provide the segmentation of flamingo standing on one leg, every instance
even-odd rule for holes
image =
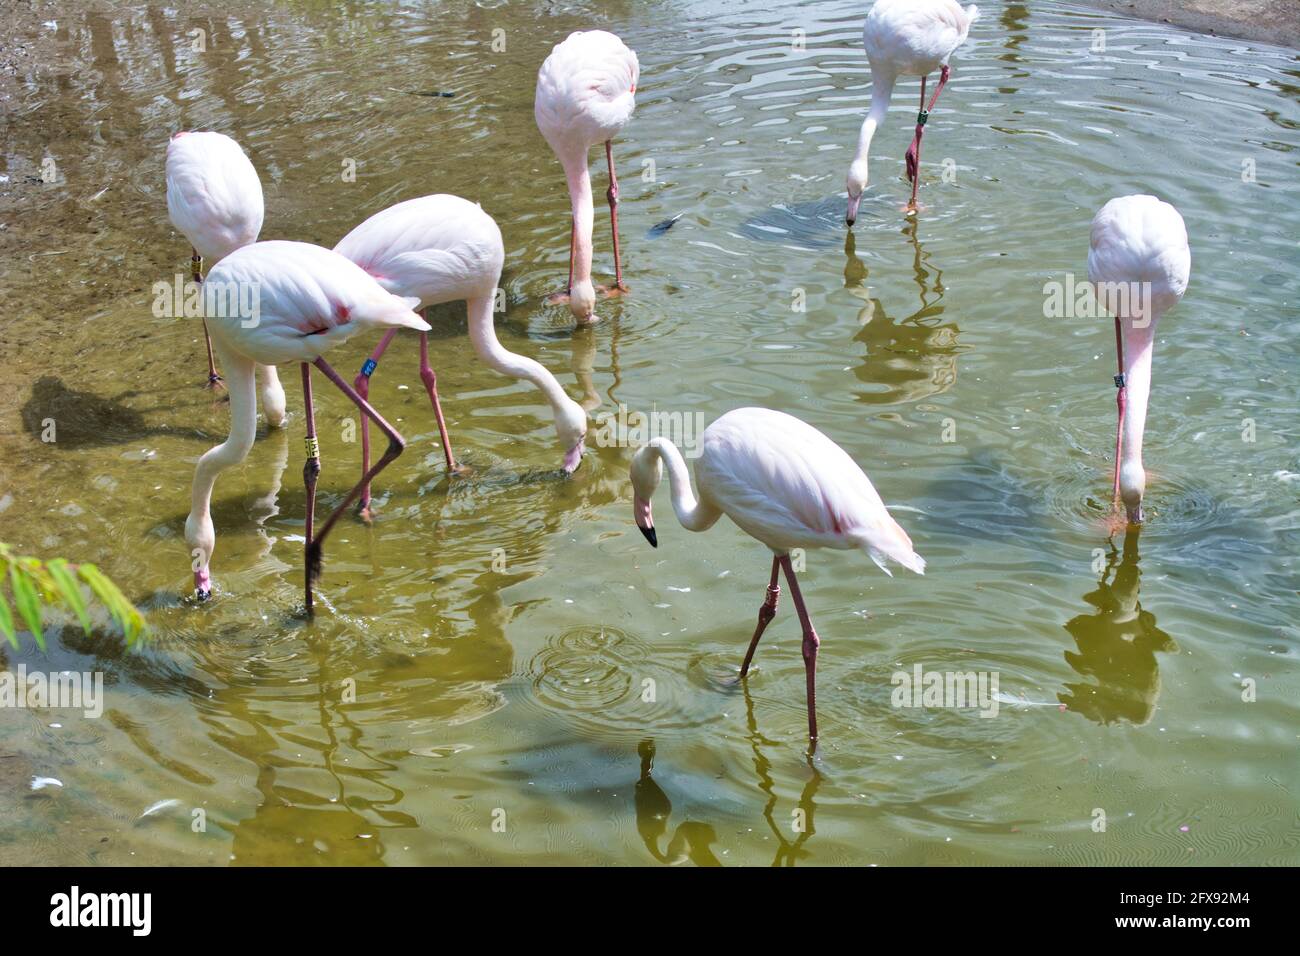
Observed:
[[[1114,315],[1117,353],[1117,426],[1113,496],[1124,504],[1128,522],[1141,523],[1144,518],[1142,504],[1146,481],[1141,452],[1150,389],[1155,331],[1160,317],[1180,300],[1187,287],[1190,274],[1190,254],[1186,229],[1182,217],[1173,206],[1149,195],[1134,195],[1109,200],[1092,220],[1088,261],[1089,279],[1095,286],[1098,304]]]
[[[887,573],[886,558],[922,575],[926,562],[914,551],[910,538],[892,518],[865,473],[847,453],[817,429],[790,415],[762,408],[741,408],[722,415],[705,430],[695,471],[700,497],[696,501],[683,457],[671,441],[658,437],[636,452],[631,465],[635,522],[652,545],[658,547],[650,500],[660,481],[663,463],[667,465],[674,510],[681,525],[691,531],[706,531],[723,514],[774,552],[767,595],[741,669],[743,680],[765,627],[774,617],[779,593],[778,570],[783,568],[802,628],[810,738],[816,740],[815,675],[819,642],[798,586],[788,552],[793,548],[862,549]]]
[[[264,204],[259,175],[237,142],[220,132],[177,132],[169,141],[166,160],[167,201],[170,221],[192,244],[192,280],[197,284],[202,282],[201,265],[205,257],[212,266],[235,250],[256,241],[264,220]],[[284,391],[274,366],[261,366],[262,396],[269,424],[277,427],[284,422],[286,407]],[[216,369],[211,339],[205,317],[203,324],[209,371],[208,387],[215,387],[223,382]]]
[[[493,317],[494,299],[504,260],[503,240],[496,222],[476,204],[452,195],[438,194],[405,201],[381,211],[358,225],[336,245],[335,250],[360,266],[392,294],[419,299],[420,307],[465,299],[472,343],[481,360],[500,373],[533,382],[551,405],[557,434],[565,451],[564,470],[569,475],[580,465],[587,428],[586,411],[568,396],[554,376],[536,361],[507,351],[496,338]],[[420,332],[420,374],[433,407],[449,472],[458,472],[436,389],[436,375],[428,360],[428,333]],[[368,397],[369,379],[398,330],[389,328],[355,380],[354,387],[363,398]],[[363,474],[370,468],[368,420],[362,417]],[[357,503],[362,517],[370,517],[370,489],[367,482]]]
[[[405,440],[322,358],[326,351],[359,333],[382,327],[405,327],[427,332],[430,328],[411,308],[417,301],[392,295],[350,260],[330,250],[299,242],[273,241],[249,245],[226,256],[210,273],[204,286],[206,314],[212,321],[213,342],[229,378],[232,429],[226,441],[206,452],[197,463],[192,493],[192,509],[186,523],[186,539],[195,560],[195,587],[200,599],[211,594],[210,562],[216,541],[210,513],[211,496],[219,472],[245,459],[255,435],[254,365],[300,362],[305,401],[307,456],[303,475],[307,491],[305,601],[308,614],[313,608],[312,584],[319,574],[323,541],[340,516],[367,483],[402,452]],[[321,370],[390,440],[386,451],[314,534],[315,489],[320,468],[310,377],[311,364]],[[255,302],[251,316],[213,308],[213,302],[224,294],[227,302]]]
[[[955,0],[877,0],[866,18],[863,40],[872,75],[872,97],[869,112],[861,127],[857,149],[846,179],[848,198],[846,222],[851,227],[856,220],[860,201],[868,182],[868,159],[870,146],[877,127],[885,120],[896,79],[901,75],[919,75],[921,79],[920,109],[913,139],[905,156],[907,173],[912,185],[911,197],[907,208],[909,214],[916,212],[916,196],[919,179],[920,147],[926,121],[949,77],[949,57],[966,39],[971,25],[978,16],[978,9],[974,4],[963,9]],[[937,69],[940,73],[939,82],[928,105],[925,99],[927,75]]]
[[[610,295],[628,291],[622,279],[617,215],[618,187],[612,156],[612,139],[628,124],[634,108],[639,69],[637,57],[618,37],[603,30],[575,32],[554,48],[539,70],[535,101],[535,118],[539,129],[559,159],[565,171],[572,208],[572,216],[569,282],[565,292],[551,297],[550,302],[566,302],[579,324],[594,321],[595,289],[591,280],[593,202],[588,159],[589,147],[603,142],[609,171],[607,198],[610,209],[616,279],[614,288],[603,291]]]

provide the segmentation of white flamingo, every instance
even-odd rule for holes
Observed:
[[[848,198],[846,221],[850,227],[856,220],[862,194],[868,183],[868,157],[873,135],[886,117],[895,82],[900,75],[919,75],[921,79],[920,107],[913,139],[905,157],[907,173],[912,185],[908,211],[915,212],[920,160],[920,147],[926,121],[949,77],[949,57],[966,39],[971,25],[978,16],[978,9],[974,4],[963,9],[955,0],[876,0],[866,19],[862,38],[872,73],[872,95],[870,109],[860,131],[857,149],[846,179]],[[940,73],[939,81],[928,107],[925,98],[927,75],[937,69]]]
[[[417,308],[464,299],[466,304],[471,342],[481,361],[502,374],[534,383],[551,406],[557,435],[565,452],[563,470],[570,475],[581,462],[587,425],[586,411],[568,396],[554,376],[536,360],[509,352],[499,343],[494,330],[493,308],[504,259],[503,241],[496,222],[476,204],[454,195],[438,194],[405,201],[385,209],[359,224],[338,243],[334,250],[357,264],[393,294],[420,300]],[[458,473],[437,392],[437,376],[429,361],[427,332],[420,332],[420,375],[434,409],[448,471]],[[353,383],[361,397],[368,397],[369,379],[398,330],[388,329]],[[369,422],[362,417],[363,474],[369,467]],[[357,503],[362,516],[369,517],[370,489],[367,483]]]
[[[1150,195],[1133,195],[1109,200],[1092,220],[1088,261],[1089,280],[1096,285],[1097,302],[1114,315],[1118,373],[1116,377],[1118,413],[1113,497],[1124,504],[1128,522],[1143,522],[1142,501],[1147,480],[1142,461],[1142,444],[1150,390],[1155,332],[1160,317],[1180,300],[1187,287],[1190,274],[1190,253],[1184,220],[1173,206]]]
[[[622,279],[617,217],[618,187],[612,156],[612,139],[628,124],[634,108],[639,66],[636,55],[616,35],[600,30],[575,32],[555,46],[539,70],[535,98],[535,117],[538,127],[564,167],[572,209],[569,283],[565,292],[551,297],[550,302],[566,302],[579,323],[593,322],[596,298],[591,278],[592,236],[594,212],[588,157],[590,147],[603,142],[611,181],[606,194],[610,209],[616,279],[613,289],[601,290],[610,296],[628,291]]]
[[[707,531],[724,513],[747,533],[770,548],[774,554],[766,597],[740,672],[744,679],[761,635],[774,616],[779,593],[778,570],[783,568],[802,628],[810,738],[816,740],[815,675],[819,641],[800,592],[789,556],[790,549],[828,548],[865,551],[885,573],[887,558],[921,575],[925,566],[905,531],[894,521],[865,473],[846,452],[818,430],[789,414],[761,408],[741,408],[722,415],[705,430],[695,471],[699,500],[692,492],[685,460],[672,442],[660,436],[636,452],[631,465],[635,522],[652,546],[658,547],[650,502],[666,464],[675,514],[682,526],[691,531]]]
[[[236,141],[218,132],[177,132],[169,141],[166,159],[167,200],[170,222],[192,243],[192,277],[195,284],[202,282],[202,260],[207,259],[210,267],[235,250],[256,241],[264,219],[264,199],[258,174]],[[277,427],[284,422],[286,410],[285,394],[274,367],[259,367],[264,407],[269,425]],[[223,382],[216,369],[207,319],[202,320],[209,368],[209,386],[215,387]]]
[[[405,327],[428,332],[429,326],[411,309],[417,302],[390,294],[353,262],[330,250],[300,242],[272,241],[248,245],[229,254],[211,270],[204,285],[205,305],[215,348],[227,373],[232,425],[227,439],[201,456],[195,471],[191,511],[184,530],[194,563],[196,594],[205,599],[211,592],[210,563],[216,542],[210,511],[211,496],[219,473],[245,459],[255,437],[254,366],[301,362],[307,436],[306,489],[306,610],[312,612],[312,585],[319,572],[323,539],[366,484],[404,450],[404,439],[323,360],[324,352],[357,334],[384,327]],[[314,533],[315,490],[320,467],[310,376],[311,364],[321,370],[390,439],[386,452],[325,521],[318,534]],[[230,303],[255,303],[248,315]],[[226,303],[214,309],[214,301]]]

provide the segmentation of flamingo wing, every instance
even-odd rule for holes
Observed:
[[[1186,290],[1190,275],[1190,253],[1186,228],[1182,217],[1173,206],[1150,195],[1133,195],[1109,200],[1094,217],[1091,228],[1088,267],[1090,281],[1102,283],[1150,283],[1151,306],[1162,313],[1177,302]]]
[[[695,467],[701,495],[710,499],[743,529],[778,552],[798,547],[864,548],[883,569],[886,556],[920,573],[925,562],[913,552],[910,539],[890,515],[868,477],[846,452],[818,430],[792,416],[767,409],[745,408],[726,413],[705,431],[702,456]]]
[[[264,201],[261,183],[256,171],[238,143],[229,137],[215,132],[181,132],[172,137],[168,145],[166,164],[167,197],[170,222],[187,237],[200,256],[215,262],[238,248],[256,241],[264,219]]]
[[[639,76],[639,63],[635,54],[614,34],[599,30],[575,32],[554,48],[539,70],[535,101],[535,117],[539,128],[557,153],[576,146],[585,149],[593,144],[613,138],[629,121],[635,105],[635,91]]]
[[[440,194],[404,201],[375,214],[350,231],[335,247],[335,251],[356,263],[393,294],[420,299],[421,305],[492,295],[504,263],[504,247],[499,228],[493,219],[476,204],[456,196]]]
[[[358,334],[378,327],[402,326],[426,332],[431,327],[412,310],[417,301],[392,295],[354,263],[336,252],[302,242],[268,241],[245,246],[223,259],[209,274],[203,285],[209,328],[239,352],[264,365],[293,361],[313,361],[332,347]]]

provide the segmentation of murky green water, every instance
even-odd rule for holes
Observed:
[[[61,863],[1298,863],[1297,368],[1300,80],[1295,54],[1051,4],[987,4],[928,129],[920,224],[904,223],[902,166],[917,84],[903,83],[877,145],[872,188],[847,248],[838,194],[869,90],[859,3],[446,4],[442,3],[251,6],[218,21],[143,4],[57,17],[53,74],[23,79],[3,125],[0,537],[28,551],[97,560],[148,610],[157,638],[140,653],[66,629],[49,652],[0,650],[6,665],[107,672],[105,716],[0,711],[0,862]],[[509,308],[497,325],[506,346],[540,359],[598,416],[628,407],[714,416],[745,403],[784,408],[825,430],[861,462],[929,562],[928,575],[887,578],[852,553],[810,553],[803,585],[822,636],[819,759],[807,760],[799,635],[788,601],[760,650],[747,693],[731,685],[764,592],[767,554],[727,522],[697,537],[662,519],[657,552],[631,526],[627,448],[595,447],[574,480],[555,479],[559,456],[543,402],[475,362],[460,306],[435,309],[435,357],[449,428],[474,476],[447,483],[411,340],[400,339],[375,375],[371,398],[412,441],[383,479],[375,527],[345,522],[330,544],[317,619],[301,619],[301,418],[266,436],[216,490],[218,598],[192,607],[182,530],[194,460],[224,434],[227,413],[202,390],[202,341],[195,324],[152,317],[150,285],[184,269],[190,249],[167,225],[161,154],[170,131],[201,126],[231,133],[247,147],[267,189],[266,237],[333,243],[362,217],[398,200],[443,190],[479,200],[504,230]],[[1193,284],[1160,330],[1147,452],[1150,522],[1139,538],[1108,540],[1102,526],[1114,416],[1109,322],[1043,318],[1043,283],[1085,271],[1088,221],[1107,197],[1152,190],[1179,206],[1192,237]],[[541,304],[564,275],[569,223],[563,177],[532,121],[533,76],[553,41],[593,22],[618,31],[642,59],[637,116],[619,144],[627,299],[603,303],[599,327],[574,333],[565,311]],[[924,668],[999,672],[1000,714],[891,708],[892,672]],[[320,383],[325,509],[354,481],[359,448],[343,441],[348,405]],[[330,359],[352,374],[373,342],[355,341]],[[597,275],[613,270],[605,218],[597,217]],[[301,411],[296,370],[284,369],[292,413]],[[57,183],[39,182],[43,156],[56,159]],[[194,28],[207,30],[207,53],[188,50]],[[59,778],[63,788],[28,789],[33,775]],[[57,442],[40,441],[44,419],[57,421]]]

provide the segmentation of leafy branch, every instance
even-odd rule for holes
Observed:
[[[139,610],[125,597],[116,585],[91,563],[73,564],[62,558],[46,560],[14,554],[10,546],[0,541],[0,632],[15,649],[19,649],[15,623],[14,608],[42,651],[47,650],[41,621],[46,606],[62,607],[76,616],[87,636],[91,633],[90,611],[81,585],[86,586],[95,600],[104,607],[125,636],[128,646],[148,635],[148,626]],[[12,607],[5,591],[5,582],[12,596]]]

